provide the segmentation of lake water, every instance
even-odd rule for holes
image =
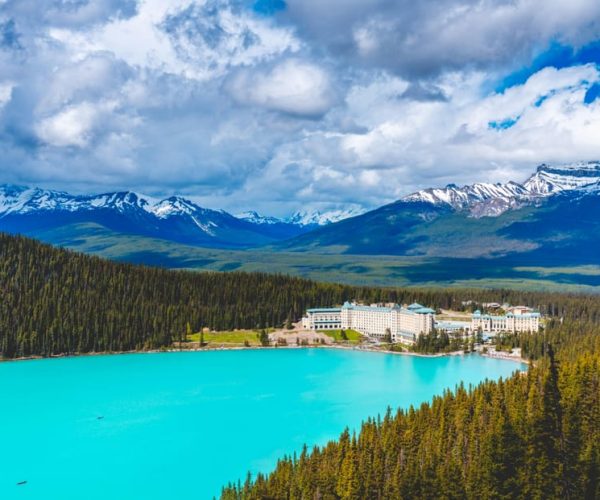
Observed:
[[[331,349],[269,349],[259,350],[119,355],[0,363],[0,499],[162,499],[189,498],[208,499],[219,494],[222,484],[245,477],[246,471],[269,471],[278,457],[301,449],[303,443],[320,444],[338,436],[346,425],[356,429],[364,418],[384,413],[387,406],[404,407],[426,401],[462,380],[467,384],[509,375],[524,366],[512,362],[484,358],[480,356],[425,358]]]

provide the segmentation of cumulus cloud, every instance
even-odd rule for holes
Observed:
[[[52,38],[70,47],[75,51],[86,53],[109,50],[116,57],[133,66],[152,69],[201,80],[222,76],[229,68],[250,65],[268,60],[283,53],[297,51],[301,45],[289,29],[276,26],[269,20],[255,16],[251,13],[237,8],[235,4],[226,0],[210,0],[197,2],[190,0],[146,0],[139,4],[135,14],[127,18],[119,17],[88,31],[54,28],[49,33]]]
[[[417,189],[452,182],[522,179],[540,162],[600,158],[600,100],[590,98],[590,89],[600,85],[598,67],[592,63],[560,68],[542,67],[522,83],[494,93],[494,82],[530,63],[550,43],[562,43],[576,49],[600,38],[600,5],[596,0],[548,1],[541,10],[535,0],[400,0],[288,0],[276,9],[256,8],[256,2],[235,0],[8,0],[0,3],[0,182],[17,182],[90,192],[112,189],[135,189],[159,196],[180,192],[208,206],[239,212],[250,208],[283,216],[300,208],[343,208],[350,204],[373,208]]]
[[[5,104],[9,102],[12,96],[13,85],[10,83],[0,83],[0,111],[4,106]]]
[[[316,117],[325,113],[332,106],[334,95],[329,76],[322,68],[307,62],[291,59],[282,62],[266,72],[254,71],[243,71],[234,78],[230,86],[231,92],[240,102],[253,104],[273,110],[300,116]]]
[[[317,41],[338,56],[360,64],[383,67],[407,77],[439,75],[442,71],[470,68],[495,68],[513,63],[517,57],[522,63],[553,40],[577,47],[600,38],[600,3],[595,0],[576,0],[570,3],[559,0],[548,0],[541,6],[539,0],[445,0],[437,1],[387,0],[288,0],[287,18],[296,24],[306,37]]]

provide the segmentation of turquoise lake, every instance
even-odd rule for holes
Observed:
[[[97,356],[0,363],[0,499],[170,499],[187,498],[208,499],[218,495],[223,484],[245,477],[247,471],[270,471],[279,456],[300,450],[303,444],[322,444],[338,435],[346,426],[357,428],[363,419],[385,413],[386,407],[405,407],[420,403],[461,382],[471,384],[507,376],[525,365],[477,356],[426,358],[378,353],[327,349],[261,349],[254,350]]]

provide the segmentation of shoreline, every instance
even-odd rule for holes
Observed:
[[[429,358],[434,358],[456,356],[466,356],[471,354],[475,354],[492,359],[497,359],[516,362],[523,364],[529,365],[530,361],[525,359],[507,354],[497,354],[497,350],[493,354],[477,351],[470,353],[465,353],[462,351],[455,351],[444,353],[434,353],[430,354],[405,351],[390,351],[374,348],[345,345],[323,344],[325,345],[303,346],[297,346],[293,345],[283,346],[253,346],[249,347],[243,346],[212,347],[183,349],[170,347],[170,348],[146,350],[115,351],[63,354],[59,354],[47,356],[30,356],[14,358],[0,358],[0,363],[8,362],[29,361],[48,359],[73,358],[97,356],[105,356],[135,354],[158,354],[162,353],[228,351],[279,349],[335,349],[416,357]]]

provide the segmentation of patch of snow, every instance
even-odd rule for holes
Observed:
[[[592,162],[580,162],[555,166],[545,165],[540,165],[537,170],[524,184],[529,193],[536,196],[547,196],[556,193],[568,190],[580,189],[588,185],[592,185],[600,181],[600,162],[594,161]]]
[[[254,224],[263,225],[271,225],[281,223],[286,223],[281,219],[274,217],[261,215],[255,211],[247,211],[236,215],[237,218]]]
[[[365,209],[349,208],[350,209],[338,210],[333,210],[322,212],[318,210],[314,211],[298,211],[288,218],[284,220],[289,223],[301,226],[307,226],[311,225],[322,226],[341,221],[348,218],[357,216],[365,213]]]
[[[472,217],[495,216],[500,215],[508,210],[516,209],[526,205],[536,204],[542,198],[566,191],[573,191],[600,192],[600,162],[579,162],[554,166],[540,165],[537,170],[523,185],[512,181],[504,184],[479,183],[459,187],[454,184],[450,184],[444,188],[432,188],[419,191],[406,196],[401,201],[414,202],[423,202],[432,204],[449,206],[455,210],[468,210]]]
[[[191,218],[196,225],[204,232],[208,234],[213,237],[216,236],[215,232],[211,229],[218,227],[214,222],[210,221],[208,223],[204,224],[200,222],[193,216],[191,216]]]

